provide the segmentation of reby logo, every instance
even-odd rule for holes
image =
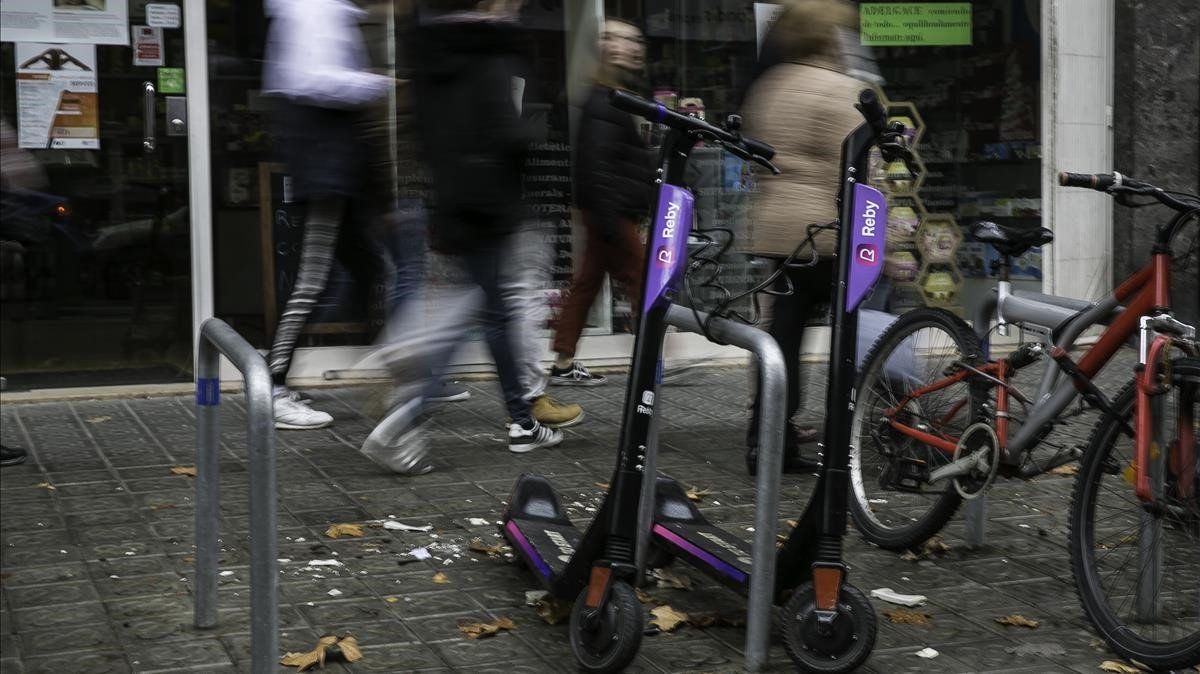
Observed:
[[[878,248],[873,244],[860,244],[857,248],[855,256],[858,262],[869,265],[875,265],[879,264]]]
[[[656,258],[661,267],[670,267],[674,261],[674,253],[668,246],[660,246],[657,251]]]

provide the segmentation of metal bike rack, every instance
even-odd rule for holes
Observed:
[[[976,498],[966,502],[965,519],[965,534],[967,545],[972,548],[978,548],[983,546],[985,542],[986,514],[986,504],[987,494],[985,493]],[[988,338],[992,318],[996,313],[997,299],[995,295],[989,294],[976,314],[974,325],[975,332],[983,348],[982,359],[987,360],[990,356],[990,344]]]
[[[748,351],[758,358],[759,399],[761,403],[758,467],[756,481],[756,511],[752,555],[754,561],[747,607],[747,625],[745,647],[745,661],[748,671],[761,671],[767,664],[775,587],[776,531],[786,421],[787,377],[781,349],[769,334],[752,326],[717,318],[708,322],[709,333],[716,340]],[[642,513],[644,520],[639,530],[638,554],[642,556],[649,533],[656,479],[645,479],[643,483]],[[666,319],[667,324],[688,332],[705,334],[692,309],[674,305],[669,308]],[[647,476],[656,476],[653,465],[647,465]],[[698,312],[700,321],[707,321],[709,314]],[[657,445],[657,433],[650,440]]]
[[[276,473],[274,445],[275,437],[271,376],[265,359],[228,324],[218,318],[209,318],[201,325],[196,366],[197,455],[196,460],[196,535],[195,626],[204,629],[218,625],[217,600],[219,489],[218,409],[220,402],[219,356],[224,354],[244,376],[247,411],[247,443],[249,467],[251,641],[251,670],[256,674],[276,671],[279,648]]]

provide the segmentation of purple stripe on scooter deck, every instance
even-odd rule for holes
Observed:
[[[715,556],[683,538],[660,524],[654,524],[653,533],[664,538],[689,554],[740,583],[746,583],[747,575],[731,565],[721,560]]]
[[[505,526],[506,530],[512,535],[515,542],[524,550],[526,558],[533,564],[538,572],[545,578],[551,578],[552,571],[547,563],[538,553],[533,545],[521,531],[514,521],[510,519]]]

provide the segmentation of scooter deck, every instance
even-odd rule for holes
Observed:
[[[652,529],[653,540],[655,544],[686,561],[724,584],[744,592],[748,589],[752,565],[752,553],[751,544],[710,523],[688,498],[683,488],[672,479],[659,476],[656,482],[655,514]]]
[[[567,517],[552,486],[544,477],[530,474],[521,475],[513,489],[501,532],[520,557],[538,574],[543,583],[549,586],[563,573],[582,540],[583,533],[573,525]]]

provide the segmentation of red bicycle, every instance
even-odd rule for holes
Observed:
[[[1148,197],[1175,210],[1175,216],[1159,227],[1151,260],[1103,299],[1087,302],[1012,289],[1009,279],[1010,259],[1054,239],[1049,229],[1015,229],[986,222],[975,224],[973,236],[1001,252],[995,297],[976,315],[976,323],[1004,334],[1013,323],[1040,338],[1022,344],[1005,359],[989,360],[987,343],[962,318],[942,309],[921,308],[902,315],[879,337],[864,362],[858,385],[851,451],[852,517],[865,538],[883,547],[898,550],[917,546],[942,528],[964,500],[982,496],[998,476],[1027,479],[1082,457],[1071,511],[1071,559],[1084,608],[1103,636],[1118,652],[1155,667],[1176,667],[1200,660],[1200,511],[1197,507],[1196,405],[1200,368],[1194,329],[1171,317],[1169,290],[1172,244],[1187,224],[1200,217],[1200,197],[1167,191],[1117,174],[1085,175],[1063,173],[1060,184],[1107,191],[1125,205],[1138,206],[1137,197]],[[1111,399],[1092,380],[1127,340],[1141,337],[1140,368],[1136,380]],[[1046,439],[1078,398],[1102,413],[1085,448],[1052,445]],[[1039,361],[1047,361],[1036,393],[1026,394],[1013,383],[1015,373]],[[1107,326],[1098,340],[1076,360],[1071,351],[1082,332],[1099,323]]]

